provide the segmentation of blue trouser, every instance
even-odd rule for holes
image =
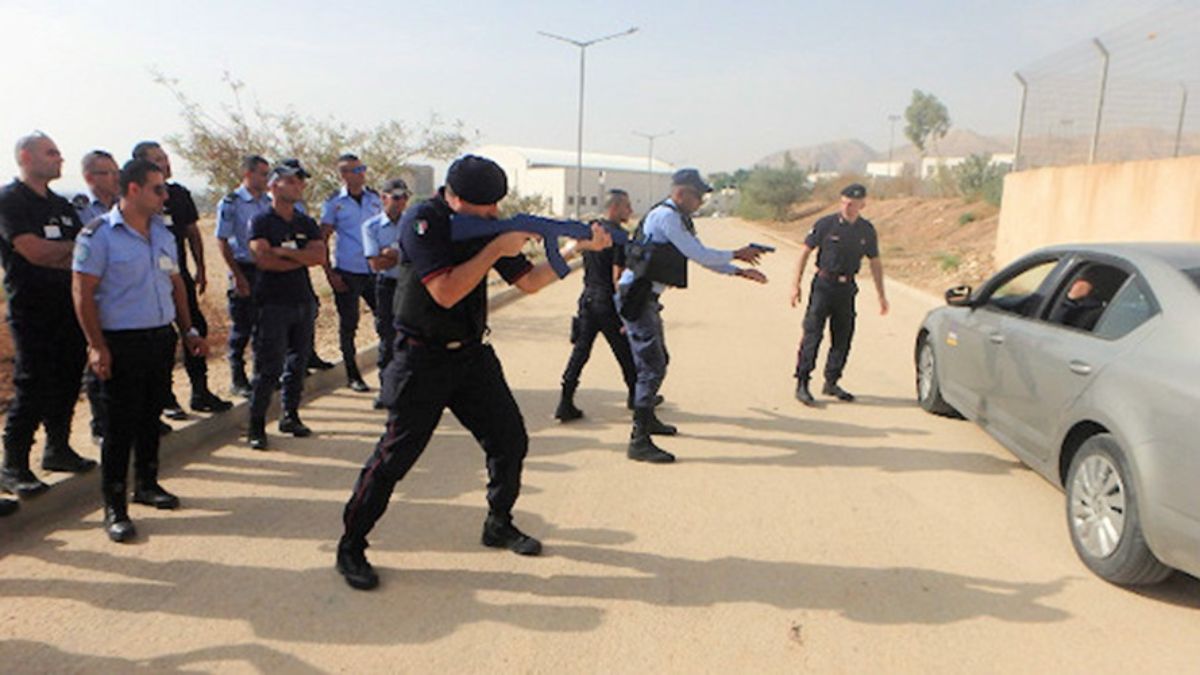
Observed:
[[[237,296],[231,279],[231,287],[228,292],[228,309],[231,321],[228,339],[228,358],[233,374],[245,372],[244,351],[252,338],[256,315],[256,310],[252,296]],[[257,273],[257,267],[252,263],[238,261],[238,267],[249,283],[251,288],[253,288]]]
[[[339,337],[340,347],[348,379],[362,379],[357,367],[356,356],[355,338],[360,316],[360,299],[366,302],[373,313],[377,312],[375,287],[376,281],[375,275],[371,274],[354,273],[334,268],[348,288],[346,292],[335,292],[335,303],[339,319]]]
[[[632,320],[622,317],[637,373],[634,401],[635,408],[653,408],[653,403],[664,380],[669,359],[665,344],[664,329],[660,314],[662,308],[657,295],[652,295],[639,315]],[[619,312],[622,303],[619,292],[615,297]]]
[[[253,342],[254,356],[254,374],[250,404],[250,416],[252,420],[260,420],[264,418],[277,382],[282,374],[282,406],[285,412],[295,412],[299,406],[307,364],[312,344],[316,306],[313,300],[294,304],[266,304],[258,306]]]

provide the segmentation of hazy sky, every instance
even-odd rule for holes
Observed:
[[[1013,134],[1019,94],[1011,73],[1017,68],[1166,4],[1113,0],[934,0],[903,2],[844,0],[644,2],[376,2],[168,2],[0,0],[0,174],[15,174],[10,142],[35,127],[53,135],[68,158],[62,186],[78,185],[78,157],[99,146],[123,159],[136,140],[162,137],[181,128],[178,106],[167,90],[151,82],[151,67],[177,79],[189,96],[214,109],[229,99],[220,77],[228,69],[268,108],[294,107],[300,112],[366,126],[388,119],[420,121],[434,112],[479,131],[480,142],[568,149],[575,148],[578,49],[537,35],[537,29],[585,40],[637,26],[638,33],[588,48],[584,149],[644,156],[647,143],[630,132],[675,130],[656,144],[656,157],[709,172],[746,166],[781,148],[856,137],[883,151],[888,146],[888,113],[902,113],[914,87],[932,91],[946,103],[956,126],[991,134]],[[180,166],[179,177],[188,183],[190,171]]]

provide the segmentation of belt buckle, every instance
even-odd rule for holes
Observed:
[[[462,341],[455,340],[457,341],[452,341],[445,344],[444,347],[447,350],[452,351],[460,349],[465,345]]]
[[[845,275],[837,276],[837,280],[841,283],[847,283],[849,279],[849,277]]]

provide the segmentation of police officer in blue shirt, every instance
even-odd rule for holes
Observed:
[[[647,256],[646,260],[627,259],[627,267],[618,281],[617,303],[633,353],[637,371],[633,426],[627,456],[632,460],[656,463],[671,463],[676,458],[653,443],[650,435],[675,435],[677,429],[660,421],[655,414],[654,403],[665,375],[668,360],[658,298],[667,286],[686,287],[687,260],[691,260],[715,272],[739,277],[766,284],[767,278],[759,271],[732,265],[734,259],[756,265],[764,250],[749,245],[734,251],[715,250],[705,247],[698,238],[691,216],[703,203],[704,195],[713,191],[695,168],[680,169],[673,175],[670,197],[649,210],[634,234],[632,241]],[[659,276],[655,270],[668,268],[675,271],[670,277]]]
[[[811,291],[803,323],[803,335],[798,351],[795,375],[797,379],[796,399],[813,408],[816,404],[809,387],[810,376],[814,369],[826,322],[830,325],[831,343],[825,366],[823,394],[848,402],[856,398],[839,385],[848,357],[855,326],[857,285],[855,279],[864,256],[868,258],[882,313],[888,314],[889,305],[885,294],[877,234],[873,225],[859,214],[865,205],[866,188],[859,184],[851,184],[842,190],[839,212],[819,219],[806,237],[795,275],[791,305],[796,308],[801,298],[801,282],[808,257],[817,250],[817,270],[812,279]]]
[[[325,265],[326,275],[335,295],[335,302],[339,318],[339,339],[348,385],[353,391],[366,392],[370,390],[363,380],[356,363],[355,336],[359,320],[359,300],[365,300],[372,312],[377,312],[375,279],[364,255],[362,236],[362,226],[365,221],[379,213],[383,207],[382,200],[376,192],[366,186],[366,167],[357,156],[347,153],[338,158],[337,169],[344,184],[343,188],[329,197],[324,205],[321,216],[321,227],[327,243],[331,234],[336,236],[333,265]]]
[[[111,541],[124,542],[137,535],[127,512],[126,485],[131,448],[134,455],[134,501],[161,509],[177,509],[180,500],[158,484],[159,417],[171,379],[166,364],[176,345],[172,322],[177,322],[189,353],[203,358],[208,346],[191,324],[173,237],[159,215],[168,194],[164,174],[155,163],[145,160],[131,160],[120,170],[121,200],[108,214],[90,223],[75,243],[73,266],[74,309],[87,340],[89,366],[101,382],[100,394],[109,418],[101,449],[103,494],[105,505],[104,527]]]
[[[270,198],[266,191],[270,167],[266,159],[258,155],[250,155],[242,159],[243,180],[238,188],[224,197],[218,206],[216,225],[216,236],[221,254],[229,270],[228,310],[230,317],[230,328],[228,338],[228,358],[231,370],[232,391],[237,395],[250,398],[251,390],[245,367],[244,352],[251,339],[255,318],[255,309],[252,296],[257,270],[250,248],[250,221],[270,209]]]
[[[398,264],[399,260],[399,221],[408,203],[410,192],[404,179],[396,178],[385,183],[382,189],[383,211],[364,222],[362,228],[362,237],[364,252],[371,270],[375,273],[376,298],[375,327],[380,340],[377,361],[378,371],[381,377],[393,355],[395,334],[393,303],[399,272]],[[376,409],[384,409],[382,399],[377,397],[374,405]]]
[[[168,195],[164,208],[164,221],[176,239],[181,281],[184,285],[192,325],[205,338],[208,334],[208,326],[199,305],[198,294],[203,294],[207,286],[207,280],[203,241],[198,228],[199,213],[189,191],[177,182],[167,182]],[[218,397],[208,389],[206,359],[198,357],[184,350],[184,367],[190,381],[192,392],[189,406],[199,412],[223,412],[232,408],[232,403]],[[134,159],[146,159],[158,165],[168,181],[173,176],[169,156],[157,141],[141,141],[134,148],[132,154]],[[167,406],[168,416],[173,419],[187,419],[171,391]],[[188,270],[186,251],[190,247],[196,269],[194,277]]]
[[[320,227],[296,206],[301,201],[308,173],[296,159],[288,159],[277,164],[269,173],[269,187],[272,204],[269,210],[253,218],[250,225],[250,248],[258,269],[252,293],[257,312],[253,341],[255,363],[250,406],[249,439],[252,449],[266,450],[265,414],[282,373],[282,416],[279,423],[280,432],[303,438],[312,432],[301,420],[298,412],[307,362],[312,345],[317,300],[306,268],[321,265],[327,258]]]
[[[15,395],[8,412],[3,435],[4,461],[0,476],[0,489],[26,499],[44,492],[49,487],[32,473],[28,462],[37,426],[46,425],[46,444],[41,468],[52,471],[85,471],[95,467],[95,462],[80,457],[67,443],[87,352],[71,303],[70,257],[80,224],[71,203],[48,188],[50,183],[61,175],[62,156],[53,140],[39,131],[20,138],[14,149],[21,176],[0,190],[0,257],[5,271],[4,283],[8,304],[8,321],[15,349],[13,376]]]
[[[480,538],[484,546],[508,549],[521,555],[538,555],[542,543],[518,530],[512,521],[512,509],[520,491],[521,473],[529,442],[523,419],[492,347],[483,341],[487,331],[487,273],[494,267],[502,277],[525,292],[535,292],[558,278],[548,263],[534,266],[520,253],[530,234],[512,231],[489,240],[451,241],[449,220],[454,212],[496,218],[497,204],[508,191],[505,172],[492,160],[468,155],[453,162],[448,171],[445,188],[438,195],[407,210],[400,223],[401,263],[395,301],[397,331],[396,351],[383,376],[383,397],[389,409],[386,431],[363,468],[343,513],[344,531],[338,545],[336,568],[352,588],[366,590],[378,586],[378,576],[365,557],[366,537],[383,514],[396,485],[419,459],[447,407],[480,443],[487,456],[489,512]],[[577,245],[576,251],[597,250],[611,245],[611,236],[599,225],[593,225],[591,239]]]
[[[103,150],[93,150],[84,155],[81,162],[83,177],[88,188],[86,192],[79,193],[71,201],[84,225],[107,213],[119,199],[119,167],[111,154]]]

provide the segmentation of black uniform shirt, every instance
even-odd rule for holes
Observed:
[[[429,281],[474,257],[488,244],[488,238],[455,242],[450,239],[450,218],[453,213],[440,191],[433,199],[408,207],[400,221],[399,243],[402,252],[400,274],[395,299],[396,328],[402,332],[424,342],[441,345],[456,341],[479,340],[487,329],[487,302],[486,277],[461,300],[450,308],[441,307],[433,299],[425,285]],[[511,285],[533,268],[524,254],[500,259],[492,266]]]
[[[615,245],[598,251],[584,251],[582,255],[584,270],[584,285],[586,290],[603,292],[610,296],[616,293],[613,281],[613,266],[625,267],[625,254],[624,247]],[[611,233],[621,229],[619,225],[609,220],[598,221]]]
[[[73,241],[81,230],[81,224],[74,208],[66,199],[49,190],[44,198],[17,179],[0,189],[0,260],[5,271],[4,286],[12,309],[36,308],[44,302],[60,308],[71,306],[71,269],[56,269],[33,264],[14,249],[13,242],[20,235],[28,234],[44,239],[60,241]]]
[[[875,258],[879,256],[877,236],[874,226],[865,218],[859,217],[853,224],[843,220],[839,212],[819,219],[805,239],[805,245],[812,249],[819,249],[817,260],[817,269],[832,274],[853,276],[860,270],[862,257]]]
[[[312,241],[321,241],[320,228],[312,218],[296,209],[290,221],[284,220],[273,208],[254,217],[250,222],[250,241],[266,239],[272,247],[289,247],[304,248]],[[258,270],[253,291],[254,300],[260,304],[296,304],[316,301],[307,266],[298,269],[287,271]]]
[[[199,221],[199,214],[189,190],[176,183],[167,183],[167,197],[164,207],[164,220],[168,228],[176,239],[178,261],[181,275],[189,275],[186,257],[185,242],[189,226]]]

